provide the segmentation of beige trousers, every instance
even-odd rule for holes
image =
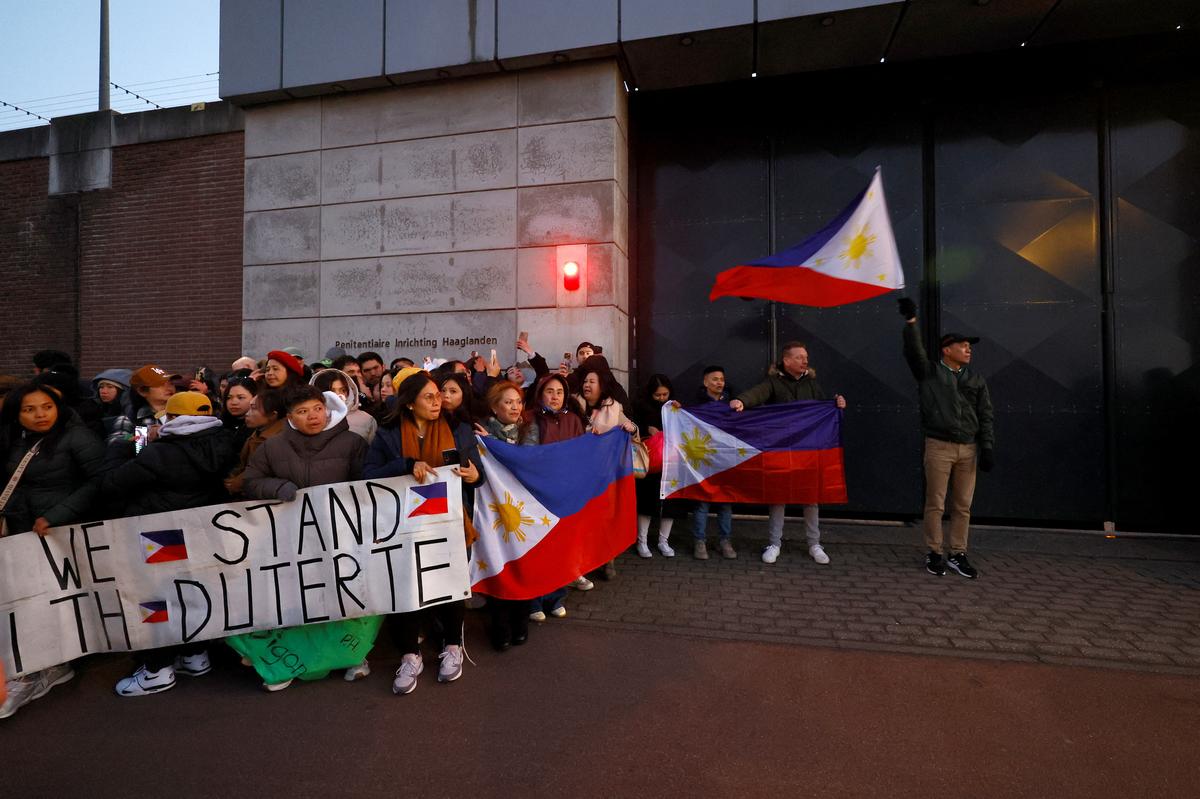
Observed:
[[[946,509],[947,494],[949,494],[950,532],[950,553],[965,553],[967,548],[971,506],[976,479],[976,444],[959,444],[925,437],[924,466],[926,485],[924,520],[926,546],[932,552],[943,554],[943,515]]]

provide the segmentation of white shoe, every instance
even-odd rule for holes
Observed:
[[[181,674],[187,676],[196,677],[204,675],[211,671],[211,662],[207,650],[194,655],[180,656],[175,659],[174,669],[177,675]]]
[[[564,618],[568,615],[565,606],[560,606],[550,611],[550,615],[556,618]]]
[[[594,587],[594,583],[585,576],[580,575],[571,585],[571,587],[580,591],[591,591]]]
[[[670,558],[675,556],[675,552],[669,545],[666,539],[662,539],[660,538],[658,542],[658,551],[665,557]]]
[[[810,556],[817,564],[826,565],[830,563],[830,559],[821,545],[816,544],[809,547],[809,552]]]
[[[461,677],[463,670],[463,651],[461,645],[447,645],[439,656],[440,662],[438,677],[438,682],[452,682]]]
[[[118,695],[126,697],[144,696],[165,691],[175,687],[176,683],[174,668],[169,665],[156,671],[149,671],[145,666],[141,666],[130,677],[124,678],[116,683],[115,690]]]
[[[411,693],[417,685],[417,677],[423,672],[423,662],[419,654],[404,654],[400,667],[396,671],[393,683],[393,693],[399,695]]]
[[[362,679],[370,675],[371,671],[368,661],[364,660],[360,664],[347,668],[344,674],[344,680],[348,682],[353,682],[357,680]]]
[[[546,622],[546,615],[544,611],[538,610],[530,613],[529,617],[530,621],[537,622]]]
[[[279,692],[289,687],[292,683],[294,679],[289,679],[285,681],[277,683],[263,683],[262,686],[267,692]]]
[[[774,564],[776,561],[780,553],[780,546],[776,545],[769,545],[762,551],[762,562],[769,564]]]
[[[652,553],[645,541],[638,541],[637,546],[637,552],[640,557],[649,559],[652,558]]]
[[[69,664],[62,664],[16,678],[7,684],[8,697],[0,708],[0,719],[11,717],[21,707],[43,696],[56,686],[69,681],[75,676]]]

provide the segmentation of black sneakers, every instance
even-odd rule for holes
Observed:
[[[948,566],[962,576],[969,579],[975,579],[978,575],[978,571],[970,565],[965,553],[956,553],[950,555],[946,562]]]
[[[944,576],[946,572],[946,568],[945,561],[942,555],[931,551],[926,555],[925,568],[929,573],[938,576]]]

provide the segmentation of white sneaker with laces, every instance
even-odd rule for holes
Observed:
[[[124,678],[116,683],[115,690],[118,695],[126,697],[144,696],[165,691],[174,688],[176,684],[175,672],[173,666],[167,666],[155,671],[148,670],[145,666],[141,666],[129,677]]]
[[[652,553],[647,544],[644,540],[639,540],[637,543],[637,552],[640,557],[645,558],[652,558]]]
[[[675,551],[669,545],[667,539],[660,539],[658,542],[658,551],[665,557],[670,558],[675,556]]]
[[[591,591],[594,587],[594,583],[589,579],[581,575],[570,586],[580,591]]]
[[[771,564],[775,563],[780,553],[780,546],[776,545],[769,545],[762,551],[762,560],[764,563]]]
[[[817,564],[826,565],[830,563],[830,559],[821,545],[816,544],[809,547],[809,552],[810,556]]]
[[[347,668],[344,674],[344,680],[348,682],[353,682],[357,680],[362,679],[370,675],[371,671],[368,661],[364,660],[360,664]]]
[[[542,622],[546,621],[546,616],[545,612],[541,610],[538,610],[530,613],[529,618],[531,621],[538,622]]]
[[[277,683],[269,683],[263,682],[262,687],[269,692],[279,692],[289,687],[293,682],[292,678],[285,681]]]
[[[460,645],[447,645],[439,656],[440,662],[438,677],[438,682],[452,682],[461,677],[463,669],[463,651]]]
[[[560,606],[550,611],[550,615],[556,618],[563,618],[567,616],[567,611],[565,606]]]
[[[211,671],[211,662],[207,650],[194,655],[180,656],[175,659],[174,669],[176,674],[194,677],[205,675]]]
[[[399,695],[411,693],[417,685],[417,677],[423,672],[423,663],[420,654],[404,654],[400,667],[396,671],[393,683],[393,693]]]

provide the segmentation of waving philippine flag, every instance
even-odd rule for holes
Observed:
[[[551,592],[610,560],[632,544],[636,534],[636,505],[629,435],[618,428],[600,436],[586,435],[562,442],[534,447],[512,445],[487,436],[479,440],[486,480],[476,493],[473,521],[479,537],[472,547],[469,565],[473,591],[502,599],[531,599]]]
[[[685,409],[667,404],[663,409],[664,452],[661,497],[675,499],[694,499],[709,502],[783,504],[846,503],[847,497],[841,439],[841,412],[832,401],[799,401],[734,412],[725,403],[709,403]]]
[[[748,298],[753,297],[789,303],[821,307],[837,306],[866,300],[906,286],[886,205],[880,172],[878,168],[869,185],[836,217],[812,237],[797,245],[762,259],[735,266],[720,273],[710,293],[710,301],[725,296]]]

